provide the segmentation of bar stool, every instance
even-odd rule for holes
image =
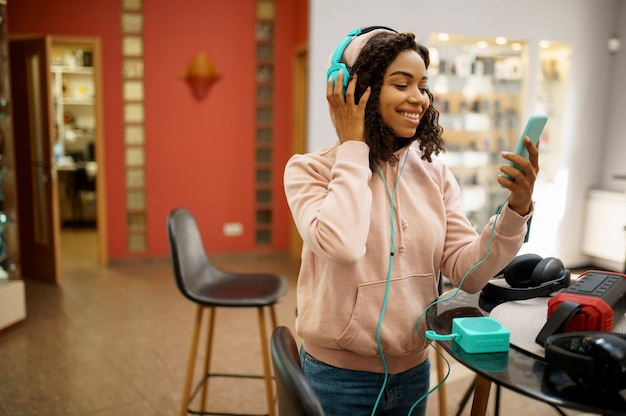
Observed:
[[[205,252],[202,239],[194,217],[186,208],[176,208],[169,213],[167,221],[168,236],[175,279],[178,287],[182,294],[197,305],[193,332],[183,393],[180,415],[183,416],[189,413],[207,415],[223,415],[227,413],[216,413],[205,411],[210,377],[258,378],[265,380],[268,415],[275,416],[272,372],[270,359],[268,333],[278,326],[274,305],[285,298],[288,286],[286,278],[273,274],[253,273],[232,273],[219,269],[210,263]],[[258,312],[258,319],[264,375],[210,373],[211,356],[215,318],[215,311],[217,307],[232,308],[256,308]],[[197,350],[204,310],[209,310],[209,320],[203,376],[191,395],[191,389],[197,356]],[[189,408],[199,390],[202,390],[200,412]],[[265,309],[269,309],[272,327],[269,332],[266,327]]]

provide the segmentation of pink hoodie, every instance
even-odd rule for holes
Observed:
[[[287,164],[284,174],[285,193],[296,225],[304,242],[297,291],[298,316],[296,320],[296,329],[307,351],[321,361],[340,368],[376,372],[384,372],[377,344],[376,333],[385,294],[390,258],[393,263],[380,340],[389,372],[395,375],[423,362],[428,356],[427,344],[416,331],[416,322],[426,307],[437,299],[438,276],[440,272],[457,286],[468,269],[485,257],[494,217],[478,236],[462,209],[459,187],[451,171],[437,158],[431,163],[421,159],[421,151],[414,146],[397,151],[399,163],[381,165],[388,190],[380,175],[369,168],[369,147],[364,142],[348,141],[313,153],[293,156]],[[468,292],[476,292],[514,258],[523,243],[529,215],[521,217],[507,206],[498,217],[488,258],[467,277],[461,288]],[[391,216],[390,195],[401,172],[394,198],[395,216]],[[394,236],[395,252],[390,256],[392,231]],[[418,323],[423,333],[427,328],[424,320]]]

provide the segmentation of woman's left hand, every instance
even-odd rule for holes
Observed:
[[[508,164],[500,165],[500,174],[497,181],[511,192],[508,202],[509,207],[515,211],[520,215],[524,216],[531,210],[534,185],[539,170],[538,159],[538,148],[534,146],[529,138],[525,136],[524,141],[524,145],[529,155],[528,159],[510,152],[501,152],[503,157],[521,168],[521,171]]]

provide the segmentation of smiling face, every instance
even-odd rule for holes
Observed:
[[[438,122],[439,112],[432,105],[432,95],[427,89],[427,69],[430,62],[428,49],[417,42],[413,33],[390,33],[384,32],[371,37],[363,47],[352,67],[352,74],[358,76],[354,96],[357,103],[369,88],[370,93],[365,110],[365,140],[370,149],[370,165],[373,169],[376,162],[397,160],[397,151],[416,141],[423,152],[422,158],[430,162],[432,153],[436,154],[445,149],[442,134],[442,129]]]
[[[414,50],[404,50],[392,61],[385,72],[379,98],[379,109],[382,120],[393,132],[396,137],[410,138],[414,136],[422,116],[430,105],[430,100],[427,94],[427,86],[428,80],[425,63],[421,56]]]

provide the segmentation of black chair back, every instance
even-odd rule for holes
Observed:
[[[276,381],[279,416],[323,416],[324,412],[320,402],[301,369],[298,349],[294,338],[288,327],[280,326],[273,331],[271,339],[271,354]]]
[[[210,271],[210,263],[204,249],[202,238],[195,219],[191,212],[184,208],[177,208],[169,213],[167,224],[170,249],[175,279],[179,289],[184,296],[195,302],[203,302],[196,294],[203,285],[209,283],[212,279]]]

